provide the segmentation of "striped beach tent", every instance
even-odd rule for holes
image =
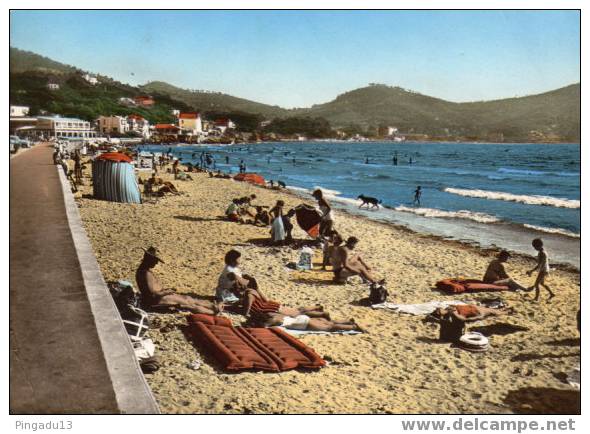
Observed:
[[[95,198],[109,201],[127,203],[141,203],[141,194],[135,177],[135,173],[131,158],[125,154],[115,152],[102,154],[94,160],[92,166],[93,188]]]

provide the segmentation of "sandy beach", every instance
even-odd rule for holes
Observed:
[[[421,322],[423,318],[360,306],[358,301],[368,296],[367,286],[356,280],[348,286],[331,285],[332,273],[317,269],[301,273],[284,267],[288,262],[297,260],[298,252],[289,247],[266,247],[261,241],[269,238],[269,229],[219,220],[232,198],[256,193],[256,203],[273,206],[277,199],[284,199],[287,209],[303,201],[297,196],[230,180],[210,178],[201,173],[192,174],[194,181],[174,181],[171,174],[158,175],[175,183],[182,195],[160,198],[157,202],[134,205],[93,200],[89,177],[76,195],[79,211],[105,280],[125,279],[135,283],[134,274],[142,255],[140,247],[157,246],[166,262],[154,268],[164,287],[203,297],[212,297],[225,254],[231,247],[242,251],[242,270],[256,277],[266,295],[290,307],[320,303],[336,318],[354,318],[370,333],[352,336],[318,335],[301,338],[330,364],[316,372],[289,371],[277,374],[250,372],[235,374],[224,373],[185,336],[186,322],[183,314],[155,314],[152,319],[153,329],[148,332],[156,344],[161,370],[146,376],[163,413],[570,413],[579,413],[579,395],[563,379],[580,362],[580,348],[575,315],[579,308],[579,272],[556,268],[549,281],[557,296],[549,303],[544,292],[539,303],[533,302],[531,294],[499,293],[517,311],[511,316],[484,320],[468,326],[490,337],[491,349],[485,353],[471,353],[438,341],[438,326]],[[487,294],[450,296],[432,290],[436,281],[446,277],[480,278],[495,252],[418,234],[391,225],[337,212],[335,226],[345,236],[353,235],[361,239],[357,249],[379,276],[386,277],[391,302],[414,303],[448,299],[471,300]],[[524,273],[534,265],[532,258],[517,256],[507,264],[507,271],[516,279],[528,285],[534,281]],[[188,364],[200,357],[204,362],[198,370],[189,369]],[[296,239],[308,237],[297,227],[293,232]],[[232,320],[237,324],[245,318],[233,314]],[[315,261],[321,260],[317,249]]]

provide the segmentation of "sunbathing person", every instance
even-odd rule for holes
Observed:
[[[272,314],[276,313],[294,317],[301,315],[306,315],[309,317],[330,319],[329,313],[323,311],[323,307],[319,305],[295,308],[284,306],[277,302],[269,300],[264,296],[259,288],[255,279],[249,279],[248,283],[245,288],[240,286],[238,290],[242,293],[242,301],[243,315],[258,320],[266,314]]]
[[[336,283],[343,284],[347,283],[348,278],[357,275],[359,275],[362,279],[371,283],[377,283],[377,279],[371,274],[371,269],[354,250],[359,240],[355,237],[349,237],[344,246],[340,246],[334,249],[332,257],[333,270],[334,274],[334,280]],[[379,283],[383,283],[382,279]]]
[[[201,313],[214,315],[219,313],[222,309],[222,304],[218,305],[212,302],[198,299],[187,295],[181,295],[170,289],[164,290],[152,270],[159,262],[164,262],[159,258],[157,248],[151,247],[144,251],[144,256],[136,272],[136,281],[142,297],[142,306],[148,309],[157,306],[173,307],[188,310],[194,313]]]
[[[176,195],[180,195],[180,193],[172,183],[168,181],[167,181],[163,183],[163,186],[158,189],[157,193],[159,196],[163,196],[167,193],[168,193]]]
[[[458,305],[452,305],[445,308],[439,308],[434,311],[433,316],[440,319],[450,316],[452,316],[457,319],[464,322],[480,320],[490,316],[496,316],[505,315],[513,312],[513,308],[505,308],[493,309],[485,307],[468,304],[460,304]]]
[[[334,321],[324,318],[312,318],[307,315],[289,316],[279,313],[268,313],[258,322],[265,327],[281,326],[288,329],[330,332],[347,331],[352,331],[367,332],[352,319],[345,321]]]
[[[503,264],[509,259],[510,255],[507,251],[503,250],[496,256],[498,257],[490,262],[483,278],[483,282],[496,285],[503,285],[507,286],[512,290],[522,290],[526,292],[527,288],[517,282],[509,276],[506,272]]]
[[[260,222],[263,226],[267,226],[269,225],[271,221],[271,217],[268,211],[263,208],[265,207],[261,206],[256,206],[257,213],[256,213],[253,224],[256,225]]]

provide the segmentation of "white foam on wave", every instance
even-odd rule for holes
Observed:
[[[580,238],[580,234],[579,233],[575,233],[564,229],[556,228],[552,228],[533,225],[528,224],[524,224],[525,227],[538,231],[543,232],[562,235],[573,238]]]
[[[454,211],[448,211],[430,208],[410,208],[402,205],[394,208],[396,211],[407,212],[425,217],[446,218],[456,218],[467,219],[482,223],[495,223],[500,221],[498,218],[488,214],[464,210]]]
[[[532,205],[537,205],[550,206],[562,208],[579,209],[580,207],[580,201],[568,199],[537,195],[519,195],[510,193],[475,189],[466,189],[452,188],[448,187],[443,189],[445,192],[462,196],[495,200],[499,200],[517,202]]]

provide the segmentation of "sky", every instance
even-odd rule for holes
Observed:
[[[109,76],[125,83],[138,84],[159,80],[184,88],[216,91],[283,107],[307,107],[334,99],[338,94],[374,83],[397,86],[451,101],[478,101],[540,93],[580,81],[580,27],[578,11],[12,11],[10,17],[10,44],[89,71]]]

